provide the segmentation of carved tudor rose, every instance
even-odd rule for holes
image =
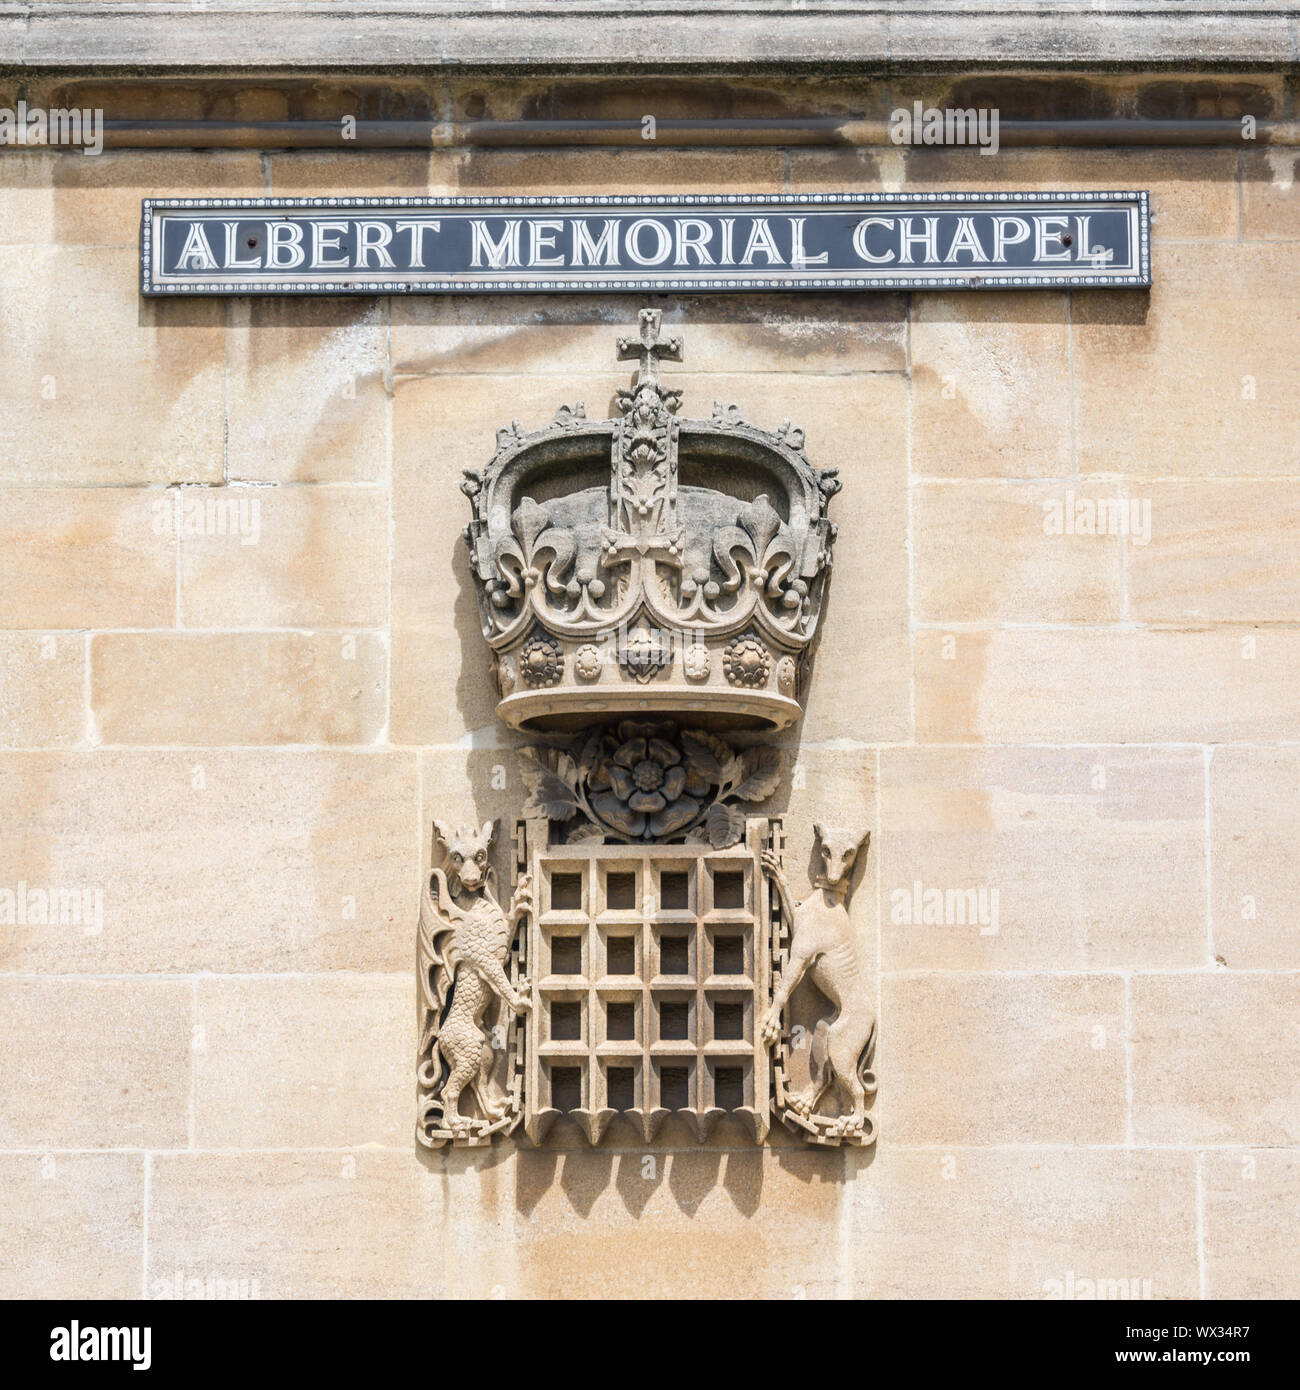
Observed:
[[[632,387],[618,392],[619,416],[602,422],[563,406],[550,427],[528,434],[517,421],[499,431],[492,462],[467,476],[470,562],[501,694],[499,717],[538,738],[520,757],[526,790],[514,834],[515,892],[503,905],[488,861],[496,825],[457,829],[435,821],[435,867],[422,895],[419,942],[422,1013],[420,1142],[486,1144],[499,1132],[541,1144],[556,1125],[575,1127],[593,1145],[618,1125],[647,1141],[702,1142],[719,1126],[761,1143],[775,1115],[811,1143],[872,1143],[869,1059],[875,1032],[868,975],[847,914],[855,863],[867,853],[864,832],[818,826],[813,894],[796,904],[784,873],[782,821],[761,809],[780,789],[788,768],[764,736],[797,720],[835,540],[827,508],[841,482],[805,458],[803,433],[785,420],[774,434],[744,422],[739,407],[715,405],[710,420],[679,418],[681,393],[662,384],[660,360],[681,360],[681,339],[660,337],[660,313],[643,310],[637,336],[619,340],[619,356],[639,362]]]

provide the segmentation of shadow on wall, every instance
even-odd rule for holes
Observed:
[[[642,306],[661,308],[665,329],[690,326],[770,332],[773,346],[794,354],[782,370],[795,370],[799,354],[814,344],[819,351],[838,350],[842,371],[855,371],[853,345],[858,335],[905,325],[913,297],[939,299],[951,309],[931,319],[959,322],[1055,323],[1060,313],[1051,306],[1065,290],[1036,290],[1023,292],[865,292],[852,296],[805,293],[682,296],[641,292],[619,295],[417,295],[394,297],[401,306],[403,328],[409,334],[423,328],[453,331],[454,347],[405,348],[399,371],[404,375],[479,371],[480,358],[499,361],[503,344],[541,328],[605,327],[624,333]],[[219,321],[223,312],[219,299],[162,300],[141,298],[137,305],[138,328],[208,327]],[[1151,290],[1077,290],[1070,293],[1087,297],[1092,322],[1122,324],[1145,323]],[[320,301],[306,296],[274,299],[273,328],[320,329]],[[490,455],[496,421],[484,421],[484,462]],[[328,302],[369,306],[374,296],[346,296]],[[255,296],[251,303],[272,302],[273,297]],[[634,376],[630,373],[615,384],[630,385]]]
[[[801,356],[816,349],[823,362],[809,370],[856,372],[864,369],[855,356],[860,337],[905,326],[913,298],[937,300],[950,307],[946,316],[957,322],[1057,323],[1060,294],[1086,295],[1096,322],[1145,322],[1149,290],[1034,290],[1030,291],[864,292],[854,295],[795,292],[767,294],[689,295],[639,293],[616,295],[417,295],[400,299],[402,324],[408,334],[423,328],[454,331],[454,346],[444,351],[432,346],[414,353],[407,342],[402,373],[480,371],[479,358],[490,358],[498,371],[503,344],[513,335],[521,339],[537,329],[607,327],[612,333],[625,333],[640,307],[661,309],[664,331],[701,327],[771,335],[765,351],[789,353],[788,361],[766,356],[760,364],[727,365],[695,357],[673,371],[689,375],[693,371],[798,371]],[[823,364],[828,353],[839,359],[833,368]]]
[[[495,725],[499,736],[512,735],[495,717],[498,695],[490,663],[491,654],[483,633],[478,599],[471,573],[468,546],[463,533],[458,534],[447,558],[454,592],[453,622],[462,658],[460,671],[455,688],[456,705],[465,729],[472,731]],[[466,498],[463,519],[468,522],[470,509]],[[490,457],[490,445],[484,449],[484,458]]]
[[[713,1191],[725,1190],[735,1210],[748,1219],[762,1209],[765,1165],[777,1164],[784,1179],[808,1185],[845,1182],[848,1149],[807,1147],[792,1139],[789,1147],[730,1149],[715,1147],[673,1148],[658,1144],[654,1149],[624,1150],[582,1147],[563,1150],[524,1150],[507,1142],[486,1150],[446,1149],[433,1153],[420,1149],[420,1159],[431,1171],[444,1173],[453,1184],[462,1176],[497,1168],[507,1177],[506,1164],[514,1163],[514,1209],[519,1216],[528,1218],[550,1194],[561,1190],[577,1217],[587,1218],[602,1198],[612,1191],[632,1219],[641,1219],[658,1192],[666,1188],[677,1208],[688,1217],[695,1215]],[[861,1170],[874,1161],[874,1148],[854,1151],[855,1168]]]

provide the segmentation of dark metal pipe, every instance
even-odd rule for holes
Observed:
[[[889,121],[829,117],[825,118],[754,120],[658,120],[651,140],[644,137],[642,121],[581,120],[441,122],[414,120],[358,120],[345,127],[344,121],[246,121],[104,120],[104,145],[117,149],[229,148],[240,149],[357,149],[659,147],[889,147],[893,145]],[[1300,145],[1300,121],[1260,121],[1248,140],[1240,120],[1113,119],[1109,120],[1002,120],[999,125],[999,144],[1014,147],[1216,146]]]

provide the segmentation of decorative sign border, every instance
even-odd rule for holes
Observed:
[[[824,193],[756,195],[616,195],[436,198],[415,196],[215,199],[183,198],[142,200],[141,287],[144,296],[196,295],[399,294],[550,292],[712,292],[840,290],[855,291],[1063,288],[1143,288],[1151,286],[1148,194],[1146,190],[1083,192]],[[363,209],[377,220],[436,211],[458,219],[522,216],[524,222],[550,210],[576,217],[605,210],[641,214],[650,219],[751,216],[802,218],[849,207],[873,217],[885,210],[918,215],[1063,215],[1123,212],[1126,216],[1129,259],[1104,273],[1085,258],[1069,264],[1020,264],[995,274],[972,266],[959,272],[945,266],[847,269],[818,273],[766,264],[729,268],[608,270],[567,269],[548,274],[500,268],[416,269],[380,277],[343,268],[294,277],[243,265],[235,275],[220,267],[167,272],[158,262],[164,224],[171,218],[190,223],[204,216],[232,217],[238,221],[265,220],[270,212],[287,221],[311,222],[327,212],[354,223]]]

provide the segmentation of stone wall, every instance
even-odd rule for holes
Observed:
[[[1300,288],[1300,189],[1292,150],[1005,150],[998,156],[884,149],[311,152],[0,153],[0,305],[5,337],[0,474],[0,889],[87,890],[103,909],[78,925],[0,925],[0,1156],[3,1295],[158,1296],[230,1280],[264,1296],[692,1294],[1040,1297],[1069,1280],[1122,1280],[1157,1297],[1295,1295],[1300,1183],[1300,884],[1294,847],[1300,827],[1300,446],[1295,425]],[[460,468],[486,462],[499,424],[543,425],[562,401],[602,416],[630,373],[612,355],[642,301],[618,296],[158,302],[138,297],[139,198],[212,195],[1148,187],[1152,191],[1155,288],[1141,292],[663,297],[664,322],[685,337],[685,413],[733,400],[761,425],[801,424],[813,462],[841,467],[837,560],[806,720],[786,741],[794,775],[778,799],[800,865],[812,818],[829,809],[874,831],[857,923],[878,965],[876,1150],[625,1148],[418,1153],[414,1141],[414,917],[433,815],[511,816],[523,793],[493,696],[465,566]],[[1197,89],[1196,77],[1120,78],[1093,88],[1118,110],[1164,82],[1179,113],[1236,114],[1246,89],[1287,115],[1284,79],[1256,72]],[[916,884],[998,891],[997,927],[897,922]],[[1051,534],[1051,509],[1109,497],[1137,506],[1130,535]],[[530,94],[505,82],[463,88],[490,114],[526,113]],[[290,99],[272,83],[242,114],[279,116]],[[208,116],[211,92],[168,97]]]

